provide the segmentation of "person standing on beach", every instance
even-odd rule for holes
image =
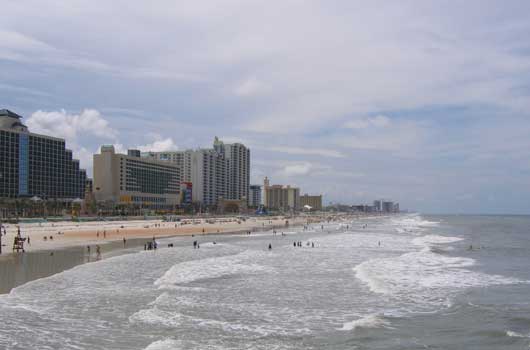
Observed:
[[[89,245],[87,245],[87,252],[90,257],[91,251],[91,249]]]
[[[126,239],[124,236],[123,241],[124,248],[126,245]]]
[[[96,245],[96,253],[98,261],[100,258],[101,260],[101,250],[99,245]]]

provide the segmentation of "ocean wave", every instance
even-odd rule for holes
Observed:
[[[513,331],[508,330],[507,329],[506,334],[508,337],[525,338],[530,338],[530,334],[524,334]]]
[[[393,224],[399,227],[405,228],[405,231],[409,231],[413,229],[431,227],[437,226],[441,223],[437,221],[433,221],[422,219],[421,215],[416,214],[410,215],[391,220]]]
[[[387,327],[390,323],[382,316],[377,314],[373,314],[348,322],[344,323],[342,328],[338,330],[350,331],[354,331],[359,328],[376,328]]]
[[[135,324],[141,323],[146,324],[158,326],[162,326],[171,328],[175,328],[181,325],[183,315],[179,314],[179,313],[162,310],[155,306],[154,308],[140,310],[129,317],[129,322]]]
[[[166,339],[164,340],[159,340],[152,343],[145,348],[145,350],[176,350],[182,348],[180,347],[181,343],[175,340],[171,339]]]
[[[426,248],[430,248],[432,245],[436,245],[453,243],[461,241],[465,240],[464,239],[460,237],[455,237],[436,235],[427,235],[425,236],[414,238],[411,243],[417,246],[421,246]]]
[[[434,253],[427,247],[420,251],[407,253],[397,257],[389,258],[372,259],[364,262],[354,267],[355,277],[365,283],[372,292],[399,299],[399,301],[406,301],[423,309],[429,309],[448,306],[449,297],[458,290],[474,287],[523,283],[528,283],[514,278],[497,275],[491,275],[469,270],[477,262],[473,259],[464,257],[450,257]]]
[[[258,264],[251,262],[264,253],[259,251],[247,251],[234,255],[219,257],[215,257],[197,260],[188,261],[177,264],[173,266],[161,277],[153,283],[160,288],[170,287],[180,284],[185,284],[200,280],[223,277],[228,275],[253,273],[266,271],[268,268]]]

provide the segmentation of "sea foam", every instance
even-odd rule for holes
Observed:
[[[476,260],[466,257],[449,257],[432,251],[432,246],[460,241],[460,237],[449,237],[434,235],[422,236],[414,239],[410,242],[421,250],[403,254],[397,257],[372,259],[364,262],[354,267],[355,276],[366,284],[372,292],[381,294],[400,301],[405,301],[423,310],[447,306],[449,297],[458,289],[496,285],[513,284],[526,282],[517,279],[498,275],[490,275],[468,269],[476,264]]]
[[[348,322],[344,323],[342,328],[338,330],[350,331],[354,331],[359,328],[377,328],[389,326],[389,322],[383,318],[383,316],[377,314],[373,314]]]

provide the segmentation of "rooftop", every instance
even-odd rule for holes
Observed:
[[[0,116],[5,116],[13,118],[22,119],[22,116],[19,115],[7,109],[0,109]]]

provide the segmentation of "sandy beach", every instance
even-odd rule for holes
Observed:
[[[200,218],[185,218],[177,222],[168,222],[160,220],[137,220],[78,222],[66,221],[50,223],[40,223],[4,224],[8,235],[2,235],[3,253],[0,257],[0,294],[7,293],[13,288],[31,281],[56,274],[82,264],[122,254],[135,253],[142,249],[147,240],[175,237],[197,236],[199,241],[209,240],[205,237],[222,235],[228,237],[239,233],[267,231],[275,229],[280,233],[285,230],[286,232],[309,223],[320,223],[328,218],[320,215],[293,217],[249,217],[242,220],[236,217]],[[21,237],[30,238],[30,244],[25,243],[25,252],[12,252],[13,241],[20,227]],[[342,215],[334,215],[332,221],[344,219]],[[96,245],[100,246],[101,254],[99,258],[96,253]],[[87,246],[91,246],[91,252],[87,253]],[[125,237],[126,245],[122,244]],[[176,244],[189,244],[181,242]]]
[[[102,245],[110,242],[144,238],[145,239],[159,238],[182,235],[193,235],[227,233],[246,231],[255,231],[281,227],[285,227],[287,221],[291,227],[305,223],[319,221],[321,217],[311,216],[299,216],[294,218],[278,217],[252,217],[242,220],[235,217],[209,218],[193,218],[183,219],[178,222],[167,222],[160,220],[139,220],[76,222],[67,221],[50,223],[23,223],[19,225],[13,224],[4,224],[8,235],[2,235],[3,252],[2,256],[12,253],[13,241],[20,227],[21,236],[30,239],[24,246],[26,252],[31,252],[43,250],[53,250],[71,247],[93,245]]]

